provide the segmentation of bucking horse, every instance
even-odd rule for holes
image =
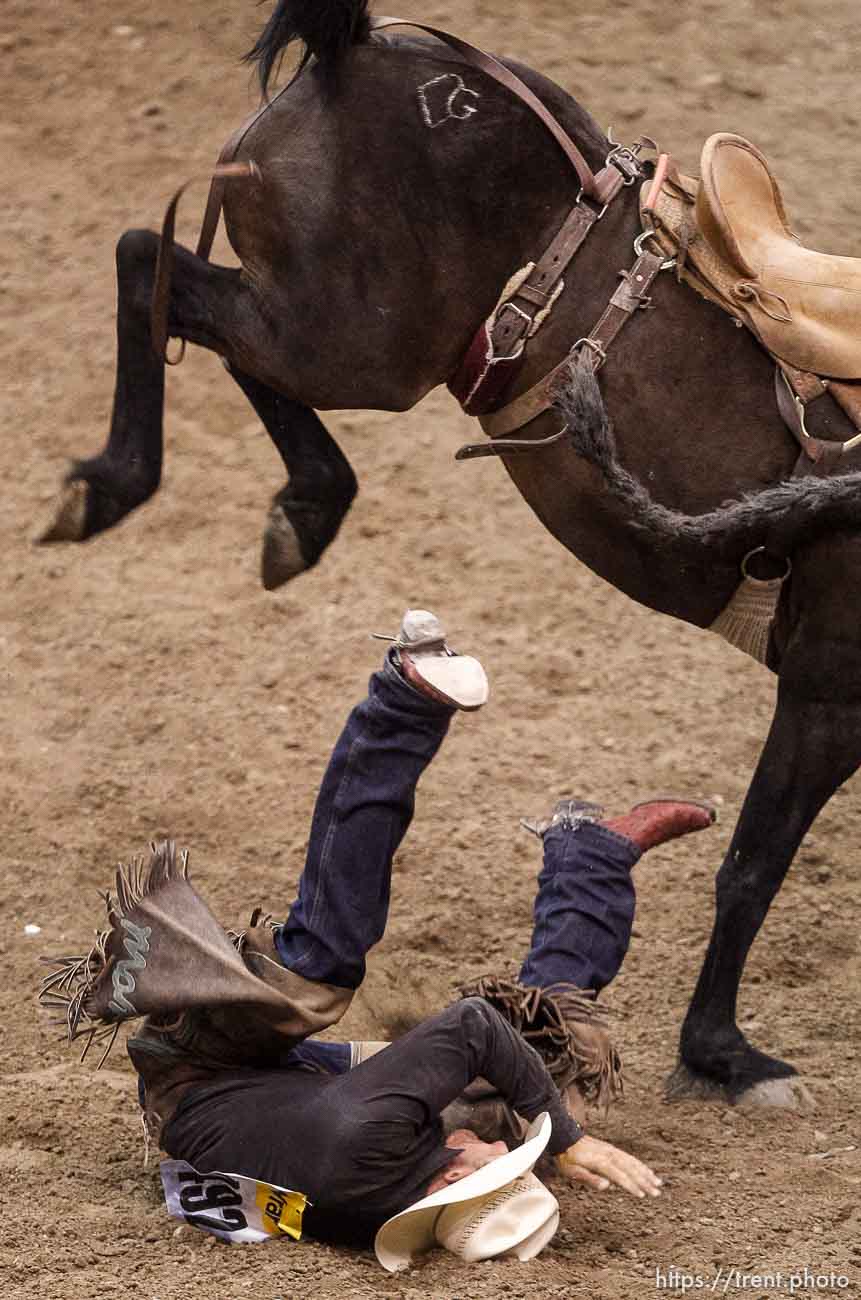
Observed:
[[[404,411],[445,382],[487,436],[459,453],[465,459],[495,456],[551,534],[601,577],[649,608],[722,633],[779,675],[775,716],[717,881],[714,929],[684,1025],[669,1095],[790,1102],[801,1086],[792,1065],[756,1050],[736,1026],[736,1001],[747,954],[806,831],[861,758],[861,638],[852,593],[861,579],[858,442],[861,416],[861,261],[815,253],[792,237],[775,178],[757,148],[737,135],[714,135],[704,146],[700,179],[687,177],[647,139],[626,146],[609,139],[569,94],[525,65],[492,57],[447,32],[368,15],[367,0],[279,0],[247,59],[259,67],[263,106],[231,138],[218,161],[196,253],[174,243],[172,202],[161,234],[132,230],[118,240],[117,386],[108,441],[101,453],[72,466],[44,541],[81,541],[112,527],[157,491],[162,467],[164,368],[169,350],[190,342],[218,352],[273,439],[289,478],[272,502],[263,537],[263,582],[271,590],[314,565],[334,538],[357,489],[352,468],[314,411],[341,407]],[[213,266],[208,256],[221,214],[240,268]],[[298,71],[279,93],[267,93],[286,49],[295,42],[303,49]]]

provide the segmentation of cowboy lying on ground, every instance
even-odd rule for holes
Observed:
[[[659,1195],[660,1179],[638,1159],[582,1131],[583,1099],[605,1103],[619,1090],[619,1059],[595,1013],[593,998],[617,975],[630,940],[636,899],[630,871],[646,849],[711,823],[714,810],[693,801],[656,799],[608,820],[598,806],[567,799],[546,820],[523,823],[544,842],[531,946],[517,980],[485,978],[459,1001],[389,1045],[322,1042],[312,1037],[339,1021],[364,977],[366,954],[385,932],[393,857],[412,819],[417,781],[441,745],[455,709],[476,710],[487,700],[487,681],[478,660],[449,651],[438,619],[422,611],[408,611],[399,634],[334,748],[316,803],[306,863],[287,922],[277,925],[255,913],[245,933],[227,936],[188,881],[186,860],[168,843],[153,849],[151,860],[118,873],[116,901],[109,900],[109,928],[86,958],[69,960],[44,984],[43,999],[64,1004],[72,1038],[146,1015],[127,1049],[137,1072],[147,1130],[166,1152],[200,1172],[229,1171],[305,1195],[301,1234],[335,1243],[375,1247],[383,1265],[394,1270],[437,1241],[470,1261],[510,1251],[529,1259],[550,1240],[558,1223],[558,1204],[530,1170],[545,1148],[563,1175],[602,1190],[614,1184],[639,1197]]]

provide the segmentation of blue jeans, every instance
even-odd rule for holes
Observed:
[[[583,822],[569,826],[561,822],[547,830],[543,840],[543,867],[538,878],[538,889],[534,906],[534,925],[530,948],[519,975],[521,984],[546,988],[562,982],[599,992],[617,975],[629,947],[637,897],[630,871],[642,855],[640,849],[630,840],[599,824]]]
[[[282,962],[305,978],[356,989],[364,977],[367,952],[384,934],[388,914],[392,860],[412,820],[417,780],[439,750],[454,711],[427,698],[404,681],[388,657],[383,669],[371,677],[367,698],[353,710],[334,749],[316,803],[306,861],[296,900],[275,939]],[[532,943],[520,974],[521,982],[545,988],[564,982],[599,991],[616,976],[628,948],[636,898],[630,872],[641,853],[632,842],[601,826],[585,824],[553,826],[544,837],[544,864],[538,880]],[[296,1065],[312,1065],[338,1074],[350,1066],[350,1045],[305,1041],[290,1058]]]

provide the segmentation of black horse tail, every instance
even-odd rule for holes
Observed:
[[[861,531],[861,473],[855,472],[824,479],[809,477],[789,480],[729,502],[712,511],[691,516],[667,508],[655,501],[640,481],[628,472],[617,459],[614,436],[594,371],[587,360],[573,363],[567,384],[557,397],[554,408],[566,419],[576,453],[598,468],[610,493],[626,507],[629,526],[640,532],[656,548],[690,554],[691,545],[707,548],[717,558],[733,561],[762,545],[774,556],[788,556],[795,547],[834,531]]]
[[[370,30],[368,14],[368,0],[277,0],[276,6],[261,34],[252,48],[245,56],[245,61],[257,65],[261,88],[265,96],[270,81],[289,44],[300,40],[305,46],[299,70],[314,56],[325,73],[331,73],[350,46],[367,40]]]

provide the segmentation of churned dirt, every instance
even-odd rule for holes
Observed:
[[[214,357],[196,352],[169,378],[166,476],[161,494],[119,530],[79,549],[32,549],[67,459],[97,449],[108,425],[113,369],[113,242],[126,227],[156,224],[172,188],[207,169],[228,133],[254,104],[253,85],[237,62],[265,15],[241,0],[124,5],[104,0],[5,0],[0,17],[3,242],[0,263],[4,506],[0,622],[3,778],[0,1132],[0,1293],[6,1299],[380,1297],[628,1300],[673,1287],[672,1267],[738,1291],[742,1275],[780,1271],[798,1296],[823,1293],[803,1269],[848,1295],[861,1278],[858,941],[861,906],[857,781],[837,795],[812,832],[754,950],[742,990],[740,1019],[756,1043],[797,1063],[818,1103],[807,1116],[662,1102],[662,1088],[711,924],[713,881],[769,721],[775,682],[763,671],[709,635],[652,615],[603,585],[546,535],[496,464],[455,465],[452,452],[475,431],[441,392],[407,416],[345,413],[329,421],[364,486],[339,540],[318,568],[275,596],[259,588],[257,550],[269,496],[282,483],[278,457]],[[483,715],[461,719],[420,793],[418,819],[397,863],[391,923],[344,1036],[379,1033],[398,1007],[417,1014],[443,1005],[459,980],[514,964],[526,945],[537,854],[515,820],[568,788],[621,805],[633,795],[668,787],[719,797],[724,818],[717,830],[652,855],[639,870],[640,912],[629,962],[611,995],[628,1072],[627,1099],[595,1130],[654,1164],[668,1184],[657,1205],[559,1188],[564,1227],[538,1261],[463,1267],[437,1253],[402,1278],[385,1275],[370,1255],[288,1244],[230,1250],[176,1226],[163,1211],[155,1168],[144,1169],[132,1074],[119,1048],[99,1074],[77,1063],[34,1008],[40,953],[82,950],[100,919],[99,897],[117,860],[170,833],[191,846],[195,879],[225,922],[239,920],[256,901],[283,912],[296,885],[315,788],[331,742],[378,655],[366,631],[393,628],[409,603],[443,611],[457,646],[481,650],[495,690]],[[627,139],[647,130],[695,170],[698,144],[718,128],[750,135],[775,162],[799,232],[830,251],[858,252],[859,98],[855,0],[750,0],[574,6],[559,0],[406,4],[412,14],[545,69]],[[205,189],[184,204],[182,238],[193,239]],[[746,1294],[774,1294],[773,1286],[746,1282]]]

